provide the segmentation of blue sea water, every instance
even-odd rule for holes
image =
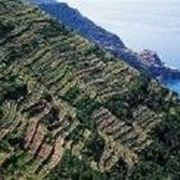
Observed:
[[[163,61],[170,66],[180,69],[180,0],[58,0],[59,1],[68,3],[72,7],[77,8],[82,14],[86,16],[92,20],[97,24],[114,33],[118,35],[124,42],[128,47],[136,51],[140,51],[146,48],[152,49],[158,53]],[[180,82],[174,82],[167,85],[172,89],[180,93]]]

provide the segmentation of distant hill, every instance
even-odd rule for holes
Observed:
[[[101,47],[113,53],[117,57],[122,59],[130,65],[135,68],[141,71],[144,71],[149,74],[153,77],[158,78],[161,82],[165,83],[170,80],[176,80],[180,79],[180,72],[179,70],[168,67],[160,60],[161,62],[160,64],[156,62],[160,59],[156,53],[149,50],[142,51],[140,54],[134,52],[126,47],[120,38],[113,34],[98,26],[90,20],[82,15],[79,11],[70,7],[65,3],[61,3],[54,0],[49,1],[49,0],[44,1],[44,0],[35,1],[33,0],[28,0],[34,3],[61,22],[62,22],[91,41],[97,44]],[[146,56],[140,56],[145,54],[146,52]]]
[[[180,101],[174,93],[163,87],[155,80],[151,79],[128,65],[122,60],[116,58],[112,55],[64,26],[62,23],[58,23],[36,7],[30,5],[17,0],[0,0],[0,129],[0,179],[25,179],[39,180],[43,179],[54,180],[82,180],[93,179],[101,180],[140,179],[145,180],[158,179],[179,179],[180,155]]]

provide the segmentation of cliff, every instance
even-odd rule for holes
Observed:
[[[109,180],[132,179],[178,179],[180,162],[180,101],[174,93],[163,87],[156,81],[149,78],[131,67],[122,60],[118,59],[81,36],[65,27],[62,23],[58,23],[37,8],[24,3],[18,0],[0,0],[0,53],[0,179],[29,179],[36,180],[47,179],[51,180],[58,179],[82,180],[93,179]]]

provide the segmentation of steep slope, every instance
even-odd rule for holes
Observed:
[[[179,179],[180,162],[180,103],[175,94],[162,87],[154,80],[149,79],[120,60],[100,49],[95,45],[59,24],[37,9],[18,0],[0,0],[0,128],[0,179],[7,179],[82,179],[101,179],[105,180],[136,179]]]
[[[115,35],[110,33],[104,29],[95,25],[94,23],[85,17],[84,17],[76,10],[71,8],[65,3],[58,3],[58,2],[54,0],[48,1],[50,0],[38,0],[40,1],[29,0],[30,3],[36,4],[51,15],[67,25],[67,26],[71,27],[82,34],[84,36],[92,41],[96,42],[97,44],[102,45],[107,48],[111,46],[112,49],[122,49],[126,48],[124,44],[120,39],[119,37]]]
[[[139,53],[134,52],[126,47],[120,38],[113,34],[98,26],[90,20],[82,15],[79,11],[70,7],[65,3],[61,3],[54,0],[48,1],[50,0],[40,0],[36,1],[32,0],[28,0],[31,2],[38,5],[42,9],[61,22],[73,29],[77,32],[91,41],[97,44],[101,47],[112,53],[117,57],[124,60],[130,65],[138,70],[143,70],[149,73],[153,77],[158,78],[161,82],[166,83],[173,80],[180,80],[180,72],[178,69],[174,69],[165,65],[160,59],[158,55],[154,52],[150,50],[144,50]],[[159,60],[161,61],[159,64]]]

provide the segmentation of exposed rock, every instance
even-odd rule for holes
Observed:
[[[144,50],[139,54],[142,59],[142,62],[148,66],[164,66],[164,65],[161,60],[157,53],[153,51],[146,49]]]
[[[145,64],[152,73],[156,77],[160,80],[164,82],[170,80],[175,80],[180,79],[180,70],[170,67],[165,64],[161,61],[161,59],[156,52],[149,50],[145,49],[139,54],[141,58],[141,61]]]

